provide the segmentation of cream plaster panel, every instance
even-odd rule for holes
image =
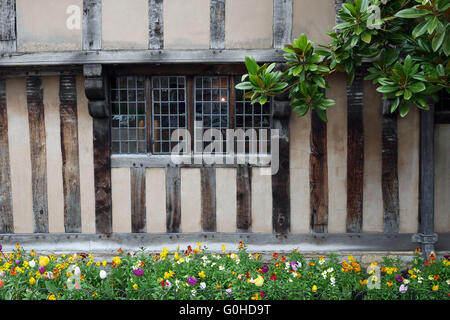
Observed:
[[[165,168],[153,168],[151,169],[146,169],[146,192],[147,232],[152,233],[166,233],[166,197]]]
[[[330,87],[327,91],[327,97],[336,101],[336,105],[329,109],[327,112],[328,121],[327,126],[327,149],[329,204],[328,233],[346,233],[347,201],[347,108],[346,85],[346,77],[344,73],[340,73],[332,76],[329,80]]]
[[[381,113],[382,95],[377,92],[375,87],[370,81],[364,81],[364,106],[363,110],[364,128],[364,142],[365,146],[364,157],[364,178],[363,211],[363,232],[383,232],[384,227],[383,220],[383,210],[382,187],[381,182],[382,176],[381,169],[382,161],[381,130],[382,132]]]
[[[273,45],[273,0],[226,0],[225,27],[225,47],[231,49],[271,48]]]
[[[216,168],[216,228],[217,232],[221,232],[232,233],[236,232],[237,203],[236,188],[236,169],[232,168]]]
[[[131,196],[130,173],[130,168],[112,168],[111,171],[112,215],[112,230],[116,233],[131,233]]]
[[[310,233],[310,191],[309,170],[311,119],[310,114],[300,118],[295,112],[292,112],[290,120],[290,187],[291,197],[291,233]]]
[[[398,169],[399,191],[400,220],[399,229],[400,233],[418,233],[419,201],[419,154],[420,132],[420,111],[414,106],[405,118],[398,117]]]
[[[335,6],[334,1],[328,0],[293,0],[293,28],[292,35],[293,39],[297,39],[302,33],[305,33],[309,39],[319,44],[328,44],[331,39],[327,34],[327,30],[332,30],[335,22]]]
[[[83,76],[77,76],[76,82],[77,90],[77,105],[79,148],[80,189],[81,220],[83,233],[96,233],[95,210],[95,196],[94,173],[93,142],[93,122],[88,110],[88,101],[85,95],[84,81]]]
[[[108,50],[121,49],[148,49],[149,33],[148,8],[148,0],[102,0],[102,49]]]
[[[164,49],[209,49],[210,43],[210,0],[166,0],[163,4],[164,38]]]
[[[435,127],[435,232],[450,232],[450,155],[450,124],[437,124]]]
[[[82,22],[83,0],[16,0],[17,29],[17,46],[19,52],[50,51],[61,51],[82,50]],[[70,11],[73,7],[76,11]]]
[[[252,168],[251,189],[252,196],[251,197],[251,213],[252,221],[251,228],[253,233],[272,233],[272,175],[264,175],[261,173],[266,172],[265,168]]]
[[[29,135],[27,103],[25,91],[25,78],[14,78],[6,80],[6,93],[8,121],[8,139],[10,160],[12,201],[14,228],[14,233],[34,233],[33,227],[34,223],[32,205],[32,181],[30,147]]]
[[[59,77],[53,76],[51,77],[43,77],[42,83],[44,94],[43,100],[45,117],[46,144],[47,164],[47,172],[48,212],[49,233],[65,233],[64,220],[64,200],[63,187],[62,164],[60,125],[60,109],[59,86]]]
[[[201,232],[201,182],[200,169],[189,169],[183,168],[180,173],[181,177],[181,231],[184,233]]]

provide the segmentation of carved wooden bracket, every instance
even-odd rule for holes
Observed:
[[[110,116],[109,108],[107,102],[106,95],[105,75],[101,64],[87,64],[83,66],[83,71],[85,79],[85,92],[86,96],[89,100],[88,105],[90,115],[94,118],[109,118]]]

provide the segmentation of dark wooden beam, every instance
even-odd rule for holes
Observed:
[[[83,42],[82,46],[83,50],[101,50],[102,44],[102,0],[83,0]]]
[[[176,233],[181,232],[181,183],[180,168],[168,166],[166,169],[166,223],[167,233]]]
[[[311,143],[310,162],[310,212],[311,216],[310,221],[312,231],[318,233],[328,233],[328,188],[327,155],[327,124],[320,119],[314,110],[311,113],[311,134],[310,139]]]
[[[201,205],[202,211],[201,218],[202,232],[216,232],[216,167],[204,167],[200,169],[201,177]]]
[[[236,175],[237,185],[236,189],[237,195],[237,221],[236,219],[237,227],[237,232],[251,232],[251,207],[251,185],[252,169],[250,166],[240,165],[236,168],[237,172]]]
[[[282,95],[274,97],[272,108],[272,130],[278,130],[279,147],[277,151],[272,149],[272,156],[278,156],[278,171],[273,173],[272,178],[272,224],[274,233],[285,234],[289,233],[290,229],[290,143],[289,120],[291,113],[291,109],[289,96],[287,93]]]
[[[65,231],[68,233],[77,233],[81,232],[81,211],[80,188],[79,150],[78,135],[77,97],[76,76],[66,76],[62,75],[60,78],[60,87],[59,91],[60,99],[60,129],[61,139],[62,167],[64,199],[64,219]]]
[[[210,0],[210,49],[225,49],[225,0]]]
[[[16,39],[16,0],[0,0],[0,55],[4,53],[8,53],[15,52],[17,48]]]
[[[94,170],[95,202],[96,233],[109,234],[112,232],[112,210],[111,187],[111,146],[110,123],[110,110],[107,97],[107,88],[109,84],[108,79],[103,70],[102,65],[95,64],[93,65],[84,65],[85,87],[85,93],[88,100],[89,113],[93,118],[93,136]]]
[[[434,108],[435,110],[434,102],[429,98],[430,111],[421,110],[420,125],[420,164],[419,207],[419,223],[420,241],[422,244],[422,251],[427,258],[434,249],[434,244],[436,240],[434,237],[435,233],[434,224],[434,202],[435,198],[434,177],[435,172],[434,143],[435,145],[434,136],[435,132],[434,127],[435,119]]]
[[[149,49],[157,50],[164,48],[164,32],[163,9],[163,0],[149,0],[149,6],[148,4],[149,12]]]
[[[44,233],[48,232],[48,206],[47,183],[46,143],[45,121],[43,99],[42,79],[38,76],[26,77],[26,92],[28,113],[30,140],[31,172],[32,170],[32,196],[34,223],[34,232],[39,233]]]
[[[392,101],[388,100],[383,100],[382,110],[383,114],[382,121],[382,191],[384,218],[384,233],[398,233],[400,220],[399,195],[398,168],[398,135],[397,114],[390,112]]]
[[[355,71],[355,78],[352,85],[347,85],[347,176],[347,218],[346,225],[347,232],[357,233],[362,232],[363,212],[364,159],[364,138],[363,115],[364,85],[364,69],[358,66]],[[377,107],[375,106],[367,106],[370,107]]]
[[[0,77],[0,213],[0,233],[13,233],[14,231],[12,205],[11,181],[10,162],[9,152],[8,131],[7,102],[6,99],[6,82],[5,78]]]
[[[131,215],[132,233],[139,233],[146,232],[146,199],[145,168],[130,168],[131,198]]]

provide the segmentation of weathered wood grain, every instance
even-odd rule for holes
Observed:
[[[106,93],[107,89],[105,85],[109,81],[105,81],[106,76],[104,72],[101,64],[83,65],[83,72],[85,80],[85,93],[88,100],[88,105],[89,113],[93,118],[93,139],[94,171],[95,200],[96,230],[97,233],[108,234],[112,233],[112,210],[111,187],[111,144],[110,121],[110,111]]]
[[[48,207],[47,184],[46,151],[46,140],[43,96],[42,81],[40,77],[36,76],[30,76],[26,78],[26,90],[28,113],[30,140],[30,147],[32,178],[32,195],[33,205],[34,227],[34,232],[40,233],[44,233],[48,232]]]
[[[289,119],[291,112],[290,102],[288,93],[280,96],[274,97],[272,109],[272,129],[278,130],[279,150],[272,150],[272,155],[279,157],[278,161],[279,167],[277,172],[272,175],[272,225],[274,233],[287,234],[290,230],[290,144],[290,138]]]
[[[16,44],[16,0],[0,0],[0,54],[5,53],[15,52],[17,47]]]
[[[201,206],[202,210],[201,220],[202,230],[204,232],[216,232],[216,167],[204,167],[200,169],[201,177],[201,196],[202,202]]]
[[[435,183],[434,179],[435,171],[435,124],[434,114],[435,108],[433,100],[429,98],[430,110],[428,111],[421,110],[420,119],[420,163],[419,208],[419,232],[425,235],[433,235],[435,231],[435,219],[434,215],[435,205]],[[425,243],[421,246],[426,257],[433,251],[434,247],[433,243]]]
[[[310,222],[312,231],[319,233],[326,233],[328,228],[328,188],[327,155],[327,128],[326,123],[321,120],[314,111],[311,114],[311,138],[310,169],[310,203],[311,217]]]
[[[83,50],[100,50],[102,45],[102,4],[101,0],[83,0],[83,42],[82,46]]]
[[[283,48],[287,44],[291,43],[292,32],[293,24],[293,0],[274,0],[273,6],[274,10],[273,17],[273,48]]]
[[[400,220],[399,195],[398,170],[398,142],[397,113],[390,113],[390,108],[393,101],[383,100],[382,135],[382,189],[383,199],[384,221],[384,233],[398,233]]]
[[[61,75],[59,84],[60,106],[60,124],[61,144],[62,162],[63,180],[64,202],[64,224],[66,233],[77,233],[81,232],[81,212],[80,189],[79,147],[78,134],[77,92],[76,85],[76,77],[73,75]]]
[[[252,168],[249,166],[241,165],[237,167],[236,179],[237,185],[236,184],[237,207],[237,217],[236,221],[237,227],[237,232],[251,232],[251,188]]]
[[[210,49],[225,49],[225,0],[211,0],[210,5]]]
[[[131,168],[130,177],[131,189],[131,228],[133,233],[139,233],[146,232],[146,185],[145,181],[146,179],[145,168]]]
[[[149,49],[163,49],[164,45],[164,32],[163,9],[163,0],[149,0]]]
[[[6,90],[6,80],[0,76],[0,233],[13,233],[14,229],[12,207],[11,180],[9,151],[8,134],[8,120],[7,113]]]
[[[358,233],[362,231],[363,213],[364,157],[364,140],[363,111],[364,89],[364,68],[358,67],[355,71],[355,78],[352,85],[347,85],[347,128],[348,132],[347,137],[347,217],[346,226],[347,232]],[[369,107],[377,107],[375,106],[366,106]]]
[[[168,233],[176,233],[181,232],[181,182],[180,167],[166,167],[166,227]]]

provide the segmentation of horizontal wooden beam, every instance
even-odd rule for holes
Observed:
[[[97,64],[119,64],[142,63],[240,63],[244,61],[246,56],[253,56],[258,62],[283,62],[282,49],[252,49],[250,50],[141,50],[99,51],[83,51],[49,52],[13,53],[0,55],[0,66],[52,65],[60,65]]]
[[[14,249],[18,241],[25,250],[47,251],[56,253],[61,252],[90,252],[115,253],[119,247],[125,250],[137,250],[142,247],[148,250],[161,250],[162,245],[170,248],[183,243],[192,245],[199,241],[206,245],[211,250],[221,251],[221,245],[226,243],[226,247],[232,250],[236,249],[239,241],[244,241],[248,247],[249,251],[258,252],[276,251],[281,252],[288,252],[296,248],[304,252],[347,252],[370,251],[386,252],[413,251],[418,245],[413,241],[413,234],[369,234],[359,233],[327,234],[290,234],[286,235],[245,233],[212,233],[160,233],[112,234],[108,235],[96,234],[11,234],[0,234],[0,241],[5,252]],[[450,251],[450,233],[439,233],[435,251]]]
[[[120,155],[116,154],[111,156],[111,167],[116,168],[121,168],[126,167],[133,168],[137,167],[154,168],[164,168],[168,166],[175,166],[170,155]],[[247,160],[245,164],[251,167],[262,167],[269,168],[270,164],[271,156],[261,155],[257,164],[248,163],[248,155],[246,156]],[[191,157],[183,159],[191,159],[190,163],[182,163],[176,166],[186,168],[201,168],[206,167],[197,158]],[[227,164],[227,159],[224,159],[222,164],[214,164],[214,167],[221,168],[235,168],[242,164],[237,164],[237,155],[233,156],[230,156],[228,161],[232,162],[232,164]]]

